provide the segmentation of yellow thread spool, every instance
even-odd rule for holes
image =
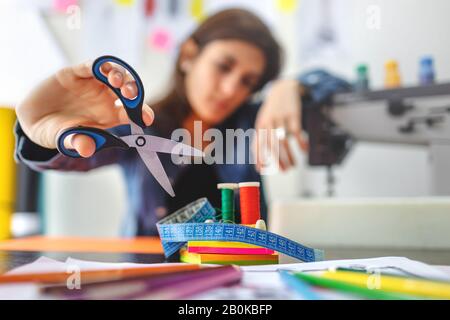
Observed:
[[[394,60],[390,60],[386,62],[385,67],[385,87],[388,88],[396,88],[401,86],[401,78],[399,70],[398,63]]]
[[[0,137],[0,146],[2,151],[0,153],[0,240],[9,238],[11,235],[11,219],[14,208],[16,183],[16,165],[14,159],[14,138],[13,129],[15,121],[15,113],[13,109],[4,107],[0,107],[0,126],[1,130]]]

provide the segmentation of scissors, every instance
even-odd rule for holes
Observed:
[[[168,177],[156,152],[168,153],[189,156],[203,156],[203,152],[188,145],[171,140],[155,136],[144,134],[145,125],[142,119],[142,108],[144,101],[144,88],[140,78],[134,69],[125,62],[118,58],[113,56],[101,56],[94,61],[92,69],[95,78],[110,88],[118,97],[122,103],[130,120],[131,135],[118,137],[102,129],[81,126],[65,129],[58,133],[56,138],[58,151],[67,156],[73,158],[82,158],[75,150],[66,148],[64,144],[65,137],[75,134],[82,134],[91,137],[95,142],[96,148],[95,153],[105,149],[116,148],[135,148],[148,169],[165,191],[174,198],[175,194]],[[108,81],[107,77],[102,73],[100,69],[103,64],[108,62],[118,64],[127,70],[135,80],[138,91],[137,96],[133,99],[127,99],[121,93],[120,88],[114,88]]]

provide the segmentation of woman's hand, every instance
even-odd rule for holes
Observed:
[[[117,97],[110,88],[94,78],[92,71],[92,61],[77,66],[64,68],[44,81],[27,96],[16,108],[17,117],[25,134],[35,143],[43,147],[52,149],[56,148],[56,137],[59,131],[70,127],[83,125],[105,129],[130,123],[124,107],[116,107],[115,103]],[[122,95],[130,100],[137,95],[137,88],[134,81],[121,67],[107,63],[101,67],[102,74],[107,75],[110,84],[116,88],[120,88]],[[82,157],[91,157],[95,152],[95,143],[93,139],[84,135],[76,135],[64,142],[66,146],[75,149]],[[148,126],[153,122],[154,114],[148,105],[143,105],[143,121]]]
[[[288,137],[293,136],[302,150],[306,151],[308,147],[302,135],[301,120],[301,96],[303,93],[303,87],[295,80],[282,79],[275,82],[271,88],[267,97],[258,114],[255,125],[257,132],[270,132],[275,133],[275,141],[279,142],[277,146],[273,145],[273,139],[267,139],[266,145],[271,153],[278,159],[281,170],[284,171],[295,165],[293,154],[288,142]],[[262,148],[261,141],[263,140],[254,139],[255,142],[253,146],[256,157],[256,168],[260,172],[264,165],[260,155],[262,151],[257,148]],[[264,128],[267,131],[259,131]]]

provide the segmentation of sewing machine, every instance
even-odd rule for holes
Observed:
[[[331,167],[341,164],[351,149],[352,145],[358,141],[422,145],[428,147],[430,151],[430,173],[432,180],[433,195],[450,195],[450,83],[355,93],[336,94],[325,103],[321,105],[310,105],[304,112],[304,121],[305,129],[308,133],[310,146],[309,155],[309,166],[327,166],[329,170],[328,182],[330,196],[333,192],[332,187],[334,181]]]
[[[450,198],[433,196],[450,196],[450,83],[442,84],[356,93],[337,94],[324,104],[305,106],[304,119],[304,126],[309,135],[309,165],[314,166],[325,166],[330,168],[328,180],[329,194],[333,194],[333,180],[331,168],[343,162],[354,144],[358,141],[420,145],[428,148],[430,153],[430,174],[432,181],[432,196],[417,197],[373,198],[323,198],[280,200],[271,203],[269,218],[269,230],[276,233],[317,248],[325,249],[325,259],[340,259],[375,256],[394,256],[398,255],[438,264],[450,262],[448,235],[450,231]]]

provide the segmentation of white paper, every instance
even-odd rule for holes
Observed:
[[[331,269],[340,267],[347,268],[363,267],[370,270],[396,274],[413,275],[420,277],[431,279],[450,280],[450,276],[437,268],[418,261],[413,260],[403,257],[381,257],[379,258],[362,259],[340,260],[334,260],[318,262],[274,265],[254,266],[245,266],[241,268],[246,272],[261,272],[276,271],[280,269],[287,270],[304,271],[315,271]]]

